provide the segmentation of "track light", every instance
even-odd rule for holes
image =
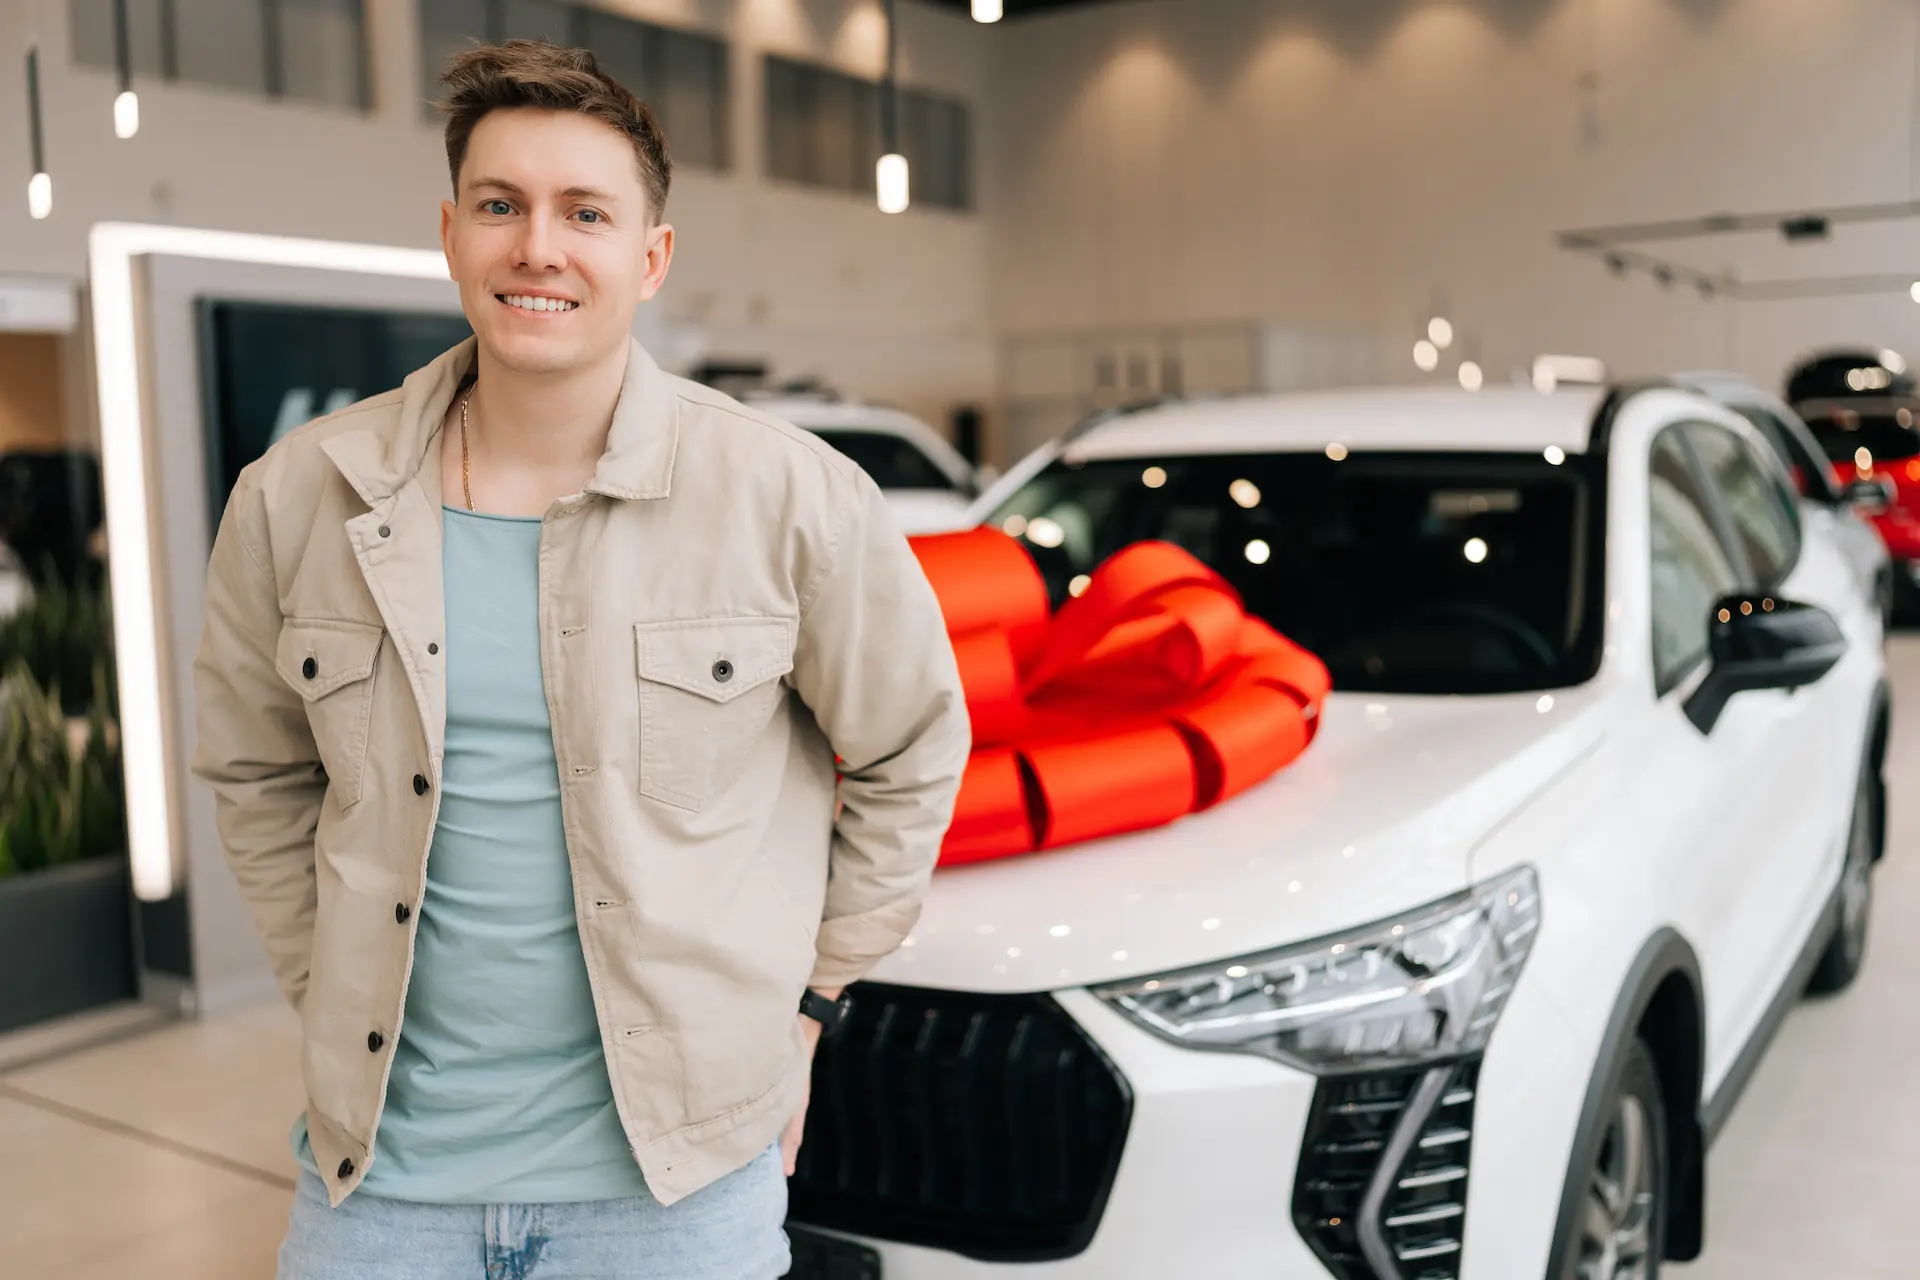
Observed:
[[[118,94],[114,102],[113,109],[115,135],[121,139],[130,139],[138,133],[140,122],[139,101],[136,93],[129,89]]]
[[[971,11],[974,21],[982,23],[993,23],[1002,19],[1004,10],[1003,0],[972,0]]]
[[[877,164],[876,181],[879,208],[883,213],[896,214],[905,212],[910,204],[909,166],[905,156],[896,153],[882,156]]]
[[[1454,335],[1453,325],[1443,317],[1435,316],[1428,323],[1428,337],[1435,347],[1444,351],[1451,346]]]
[[[113,0],[112,11],[116,66],[119,91],[113,103],[114,130],[117,137],[123,140],[130,139],[138,133],[140,121],[138,97],[132,88],[132,63],[129,26],[126,0]]]

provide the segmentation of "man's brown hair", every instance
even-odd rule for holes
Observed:
[[[599,68],[592,52],[539,40],[514,39],[498,45],[475,46],[456,55],[439,81],[445,91],[438,105],[446,117],[445,142],[450,171],[457,198],[460,172],[474,128],[488,113],[499,109],[528,108],[579,113],[606,123],[631,142],[654,217],[663,215],[671,179],[671,158],[658,121],[646,104]]]

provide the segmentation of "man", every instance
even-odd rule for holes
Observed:
[[[287,997],[302,1014],[309,1109],[293,1135],[303,1177],[279,1265],[288,1280],[558,1276],[760,1279],[786,1271],[785,1188],[802,1132],[811,1051],[841,989],[897,946],[915,921],[969,749],[964,699],[936,600],[870,479],[817,439],[661,371],[629,336],[636,308],[659,291],[672,259],[667,150],[652,115],[584,52],[520,41],[461,54],[442,82],[455,199],[442,207],[443,248],[475,337],[383,394],[296,430],[241,475],[212,552],[198,680],[198,774],[215,789],[223,843]]]

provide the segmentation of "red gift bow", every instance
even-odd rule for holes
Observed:
[[[965,688],[974,745],[940,861],[946,866],[1007,856],[1168,823],[1245,790],[1293,760],[1309,743],[1331,680],[1321,661],[1245,611],[1236,592],[1220,577],[1182,549],[1163,542],[1137,542],[1111,557],[1092,574],[1087,589],[1050,617],[1045,584],[1020,544],[994,528],[912,539],[912,545],[941,603]]]

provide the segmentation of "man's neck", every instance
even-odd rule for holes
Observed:
[[[623,344],[595,364],[554,374],[530,374],[505,368],[481,349],[476,364],[477,377],[471,427],[476,441],[484,440],[485,451],[502,463],[541,468],[592,466],[602,456],[626,371],[629,349]]]

